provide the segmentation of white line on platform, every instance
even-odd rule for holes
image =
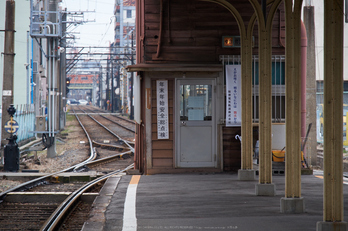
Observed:
[[[136,175],[138,176],[133,176],[131,181],[127,189],[127,190],[124,207],[123,224],[123,226],[122,231],[136,231],[137,229],[136,207],[136,193],[138,184],[140,177],[140,176]]]

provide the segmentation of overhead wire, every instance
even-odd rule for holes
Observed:
[[[103,35],[103,36],[98,45],[99,46],[100,46],[104,39],[107,33],[108,32],[113,21],[113,18],[116,16],[112,16],[111,18],[110,16],[110,22],[104,34]]]

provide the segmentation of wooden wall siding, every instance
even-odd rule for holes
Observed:
[[[223,170],[226,171],[236,171],[241,168],[241,144],[239,140],[240,139],[235,139],[236,134],[237,135],[241,135],[241,128],[239,127],[225,127],[224,125],[223,130]],[[258,140],[258,127],[254,127],[253,132],[253,144],[255,148],[256,141]]]
[[[219,55],[236,55],[240,54],[240,48],[222,48],[222,36],[239,36],[239,29],[236,21],[231,13],[221,6],[217,4],[208,2],[180,0],[172,1],[163,0],[163,20],[162,33],[160,37],[160,0],[145,0],[145,38],[144,59],[146,63],[175,63],[179,62],[196,63],[219,63]],[[279,43],[280,30],[279,21],[281,14],[277,13],[274,18],[274,23],[272,35],[273,54],[285,54],[285,49]],[[240,11],[243,18],[247,25],[254,11],[248,0],[233,0],[233,4],[236,9]],[[258,54],[258,27],[256,21],[254,32],[254,54]],[[158,42],[161,36],[160,56],[156,58],[158,46]],[[283,5],[279,8],[283,10]]]
[[[239,127],[223,127],[223,170],[226,171],[235,171],[241,168],[241,145],[240,141],[235,139],[235,136],[241,134],[241,128]]]
[[[152,80],[151,84],[152,94],[152,99],[151,103],[152,107],[152,148],[152,158],[153,164],[152,162],[154,168],[158,167],[173,168],[174,166],[174,129],[173,125],[174,111],[173,107],[174,105],[174,80],[168,80],[168,97],[169,127],[169,131],[170,131],[168,140],[161,140],[157,139],[157,111],[156,88],[156,80]]]

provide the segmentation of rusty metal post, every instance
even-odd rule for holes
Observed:
[[[12,103],[13,105],[14,75],[14,58],[15,54],[14,51],[15,29],[15,0],[6,0],[6,11],[5,28],[4,53],[1,55],[4,55],[3,76],[3,80],[2,103],[2,120],[1,124],[2,128],[1,139],[1,157],[3,157],[4,146],[7,142],[6,140],[7,134],[4,128],[6,121],[10,120],[10,116],[7,112],[7,110]]]

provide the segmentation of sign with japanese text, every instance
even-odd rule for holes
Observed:
[[[157,80],[156,84],[157,88],[157,129],[158,139],[169,139],[169,124],[168,103],[168,81],[166,80]]]
[[[241,65],[226,65],[226,127],[239,126],[241,126]]]

